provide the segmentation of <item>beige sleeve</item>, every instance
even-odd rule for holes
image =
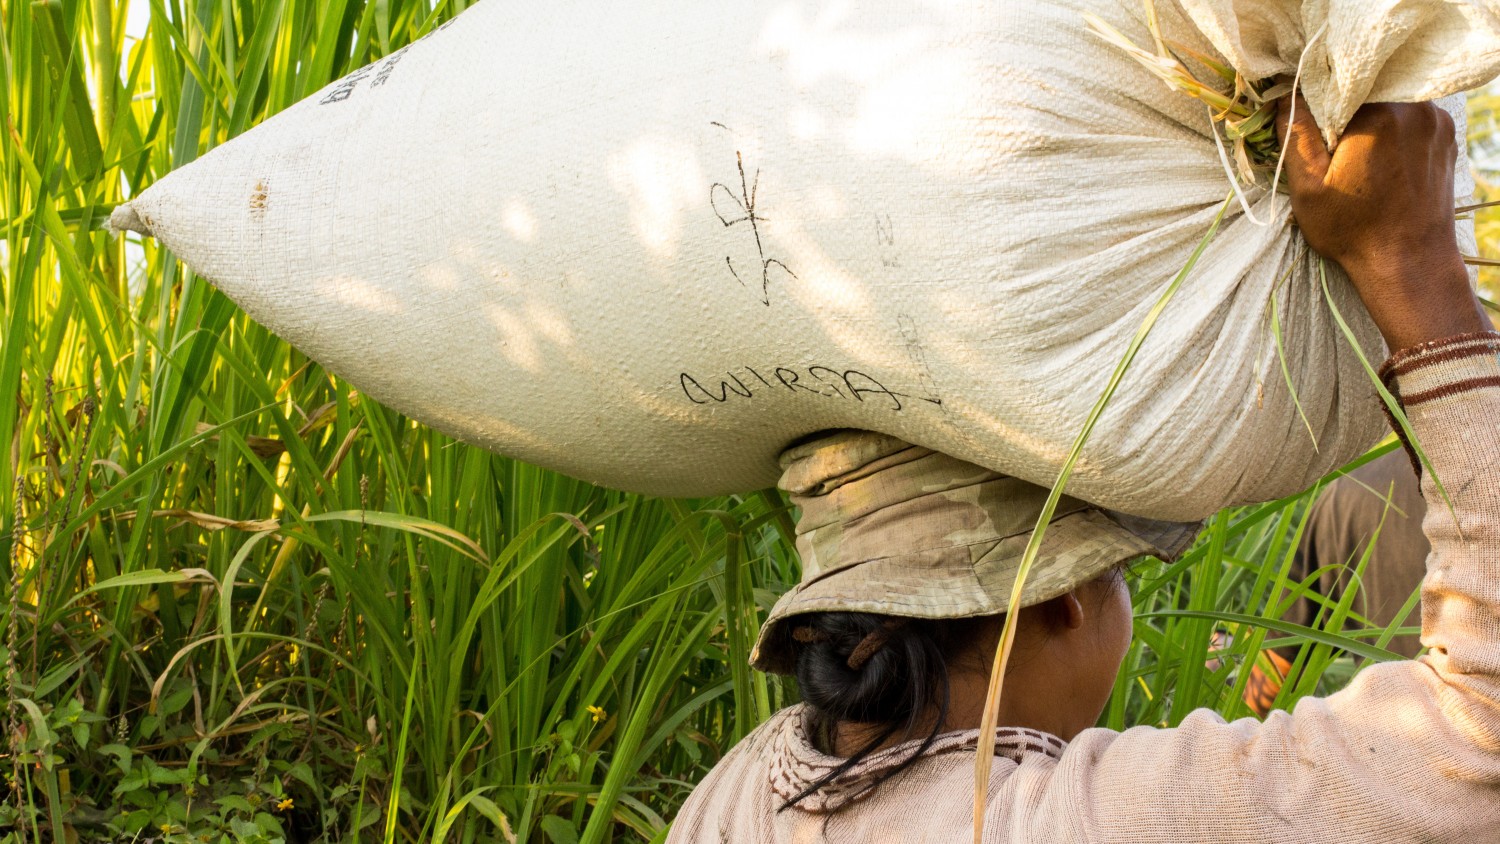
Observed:
[[[1424,472],[1423,493],[1429,505],[1423,526],[1432,546],[1422,590],[1423,641],[1431,650],[1423,659],[1370,666],[1344,690],[1325,699],[1303,699],[1291,713],[1275,712],[1263,724],[1247,718],[1228,724],[1208,710],[1193,713],[1176,729],[1089,730],[1075,740],[1054,769],[1032,784],[1028,826],[1053,829],[1053,840],[1086,842],[1411,842],[1475,844],[1500,840],[1500,357],[1496,334],[1458,338],[1408,351],[1386,364],[1418,439],[1452,505],[1445,503],[1432,477]]]

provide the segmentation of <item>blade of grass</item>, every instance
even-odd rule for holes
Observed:
[[[1114,370],[1103,392],[1092,408],[1064,460],[1023,554],[1008,603],[1006,619],[994,661],[980,729],[976,759],[974,805],[974,843],[981,844],[989,777],[993,761],[996,722],[1005,671],[1014,642],[1022,592],[1031,569],[1037,558],[1044,535],[1070,477],[1094,428],[1155,324],[1212,240],[1233,200],[1232,194],[1221,206],[1209,228],[1183,267],[1170,282],[1146,316]]]
[[[1362,350],[1357,338],[1336,305],[1328,285],[1325,259],[1319,257],[1319,277],[1324,297],[1330,312],[1378,393],[1390,416],[1398,425],[1404,441],[1417,456],[1422,466],[1432,479],[1441,498],[1456,522],[1457,518],[1451,499],[1428,459],[1400,404],[1386,387]]]

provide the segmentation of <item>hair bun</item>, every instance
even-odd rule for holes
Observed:
[[[906,624],[906,620],[899,618],[888,618],[876,629],[867,634],[855,647],[845,662],[850,669],[858,671],[865,665],[872,656],[887,644],[893,632]]]

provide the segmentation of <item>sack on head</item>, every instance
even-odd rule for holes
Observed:
[[[608,486],[667,495],[701,495],[771,486],[786,444],[823,428],[877,430],[1047,486],[1146,313],[1200,244],[1232,191],[1205,105],[1175,92],[1084,24],[1090,12],[1144,46],[1153,43],[1141,7],[1116,0],[985,0],[741,3],[484,0],[426,38],[361,69],[163,179],[115,213],[114,225],[152,234],[271,329],[377,399],[464,440]],[[1326,302],[1317,265],[1263,175],[1236,201],[1151,334],[1093,434],[1068,493],[1114,510],[1179,521],[1296,491],[1372,444],[1385,431],[1373,385],[1331,313],[1336,305],[1371,361],[1383,355],[1378,336],[1343,277],[1330,267]],[[1167,39],[1259,77],[1294,71],[1305,53],[1304,86],[1322,127],[1336,133],[1362,101],[1446,96],[1495,75],[1500,36],[1467,2],[1426,2],[1158,0],[1155,10]],[[1464,163],[1456,195],[1470,193]]]

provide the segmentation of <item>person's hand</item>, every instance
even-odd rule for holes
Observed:
[[[1472,291],[1455,236],[1453,190],[1455,151],[1454,124],[1447,113],[1432,104],[1368,104],[1359,109],[1332,153],[1327,148],[1304,100],[1297,94],[1294,122],[1288,128],[1289,96],[1279,103],[1278,131],[1285,150],[1285,168],[1294,218],[1312,249],[1344,268],[1392,352],[1424,342],[1490,328]]]

